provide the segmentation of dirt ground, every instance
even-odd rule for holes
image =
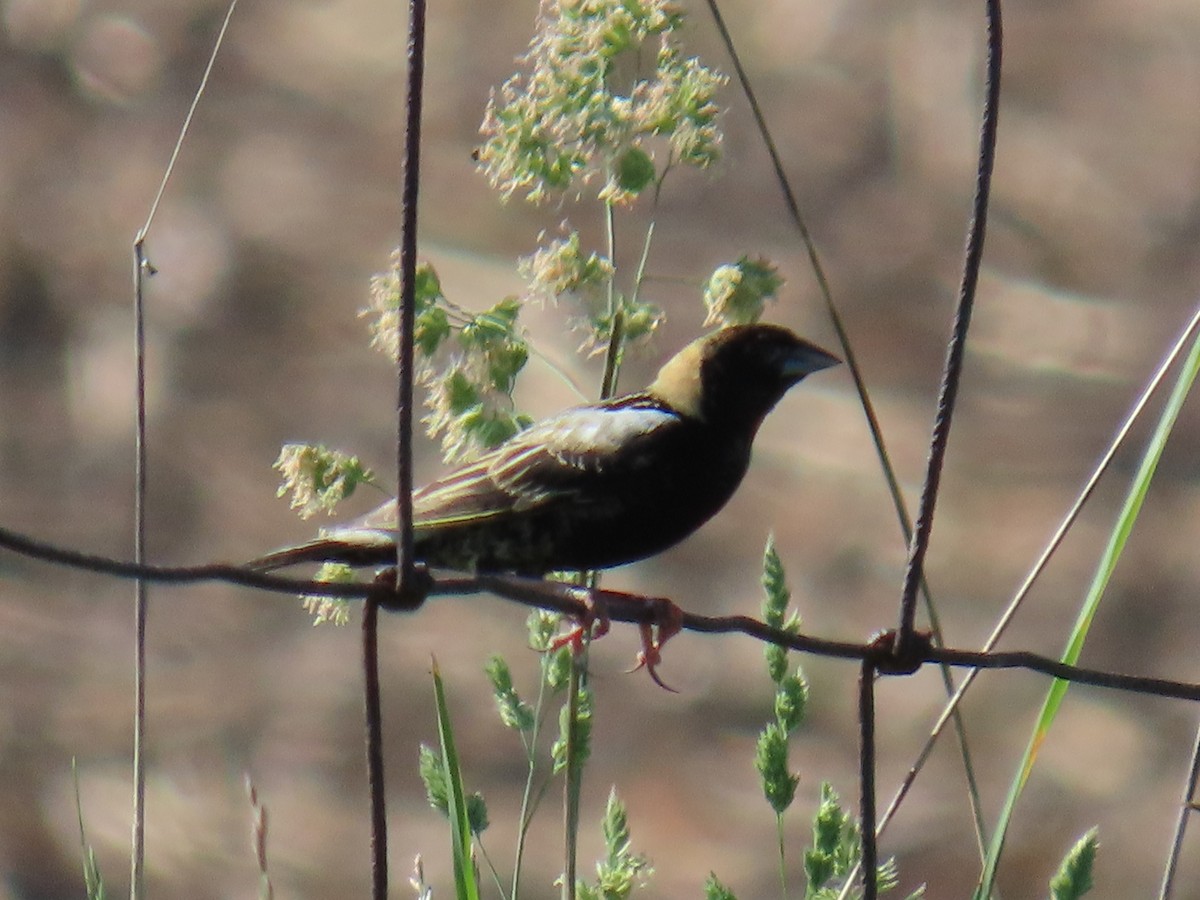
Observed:
[[[352,450],[384,474],[394,461],[394,376],[357,315],[398,237],[405,24],[403,3],[257,0],[239,7],[146,246],[158,273],[148,284],[149,558],[162,564],[245,559],[313,532],[276,498],[272,463],[283,441],[313,440]],[[1200,6],[1183,0],[1015,1],[1006,5],[1005,91],[985,271],[927,571],[949,643],[979,646],[1200,297]],[[74,548],[128,558],[132,531],[131,253],[225,10],[219,1],[0,1],[0,525]],[[980,3],[733,0],[723,5],[828,271],[911,503],[919,488],[972,191],[983,51]],[[269,863],[277,897],[366,897],[369,887],[358,629],[315,628],[292,599],[216,585],[150,590],[147,875],[152,897],[249,897],[257,890],[244,777],[250,775],[269,811]],[[80,897],[82,880],[70,761],[77,759],[86,826],[111,890],[128,889],[132,675],[132,586],[0,553],[0,899]],[[678,695],[626,673],[638,644],[620,627],[595,648],[596,736],[584,793],[584,871],[599,848],[598,818],[612,784],[628,803],[635,844],[657,868],[644,896],[697,897],[710,870],[745,899],[778,895],[774,822],[752,770],[755,736],[771,711],[760,647],[746,638],[684,635],[669,645],[663,673]],[[905,549],[847,372],[838,369],[797,388],[766,423],[744,488],[720,516],[675,551],[607,576],[609,586],[668,596],[699,612],[757,613],[761,548],[773,531],[808,631],[854,641],[894,624]],[[1006,898],[1042,896],[1059,857],[1092,824],[1102,829],[1095,897],[1152,897],[1158,886],[1197,725],[1195,705],[1075,688],[1040,758],[1011,834],[1000,885]],[[523,776],[519,741],[498,723],[481,669],[490,652],[504,652],[527,691],[537,669],[519,609],[490,597],[443,599],[381,623],[393,896],[405,896],[412,857],[420,851],[438,896],[447,896],[447,836],[416,778],[417,744],[436,741],[429,667],[435,653],[448,685],[469,783],[491,802],[487,849],[507,873]],[[592,209],[501,203],[470,159],[485,101],[527,43],[537,3],[442,0],[430,8],[421,243],[454,300],[478,309],[520,289],[514,259],[567,216],[598,241],[602,223]],[[770,315],[832,348],[836,342],[743,99],[728,88],[725,157],[715,173],[669,180],[658,216],[654,296],[670,317],[653,349],[629,362],[623,384],[634,388],[702,326],[697,284],[716,264],[760,252],[779,262],[789,281]],[[1200,487],[1195,471],[1200,418],[1192,402],[1185,410],[1083,656],[1088,666],[1199,681]],[[925,882],[932,900],[967,897],[979,871],[960,760],[946,741],[882,841],[908,891]],[[802,783],[785,831],[795,886],[821,781],[830,780],[851,805],[857,797],[856,666],[806,658],[811,713],[791,752]],[[1149,431],[1140,425],[1002,645],[1059,653]],[[993,821],[1047,685],[1034,674],[982,676],[964,710],[988,822]],[[879,686],[879,794],[888,799],[942,706],[942,683],[932,670]],[[557,897],[559,814],[552,796],[532,835],[526,897]],[[540,351],[596,385],[598,361],[578,361],[563,309],[530,310],[528,328]],[[519,399],[537,415],[575,402],[560,380],[535,360]],[[732,72],[702,4],[690,3],[689,50]],[[1192,830],[1177,898],[1200,898],[1200,847]],[[435,446],[418,441],[418,478],[440,472]]]

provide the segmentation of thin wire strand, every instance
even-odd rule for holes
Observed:
[[[876,768],[875,727],[875,690],[876,670],[872,661],[864,659],[861,669],[859,683],[860,764],[860,822],[862,846],[861,865],[863,876],[863,900],[876,900],[878,893],[878,850],[875,823],[876,807],[875,790]]]
[[[409,0],[409,29],[407,49],[406,121],[403,166],[402,207],[402,230],[399,262],[401,287],[400,308],[398,317],[397,426],[397,586],[400,594],[408,593],[413,585],[414,562],[413,558],[412,509],[413,476],[411,451],[413,432],[413,334],[415,318],[415,287],[418,247],[418,206],[420,182],[420,150],[424,76],[426,0]]]
[[[1137,400],[1079,494],[1016,593],[981,649],[980,653],[989,654],[1006,630],[1034,584],[1064,539],[1138,419],[1176,361],[1200,326],[1200,307],[1194,315]],[[924,766],[947,723],[952,720],[964,696],[979,673],[978,668],[967,672],[960,686],[944,707],[912,765],[880,818],[878,828],[881,834],[892,820]]]
[[[362,648],[364,675],[364,697],[365,741],[371,828],[370,841],[372,896],[375,900],[386,900],[389,880],[387,853],[388,835],[386,825],[386,795],[384,775],[381,697],[378,663],[378,599],[367,597],[364,604],[362,628]]]
[[[424,77],[426,6],[424,0],[409,0],[405,135],[403,152],[402,227],[400,250],[400,298],[397,332],[398,347],[396,417],[397,528],[394,591],[390,608],[414,609],[426,596],[417,591],[412,529],[413,509],[412,505],[413,477],[411,450],[413,434],[413,336],[415,317],[415,290],[418,244],[418,207],[420,183],[420,151]],[[363,620],[365,746],[371,827],[370,849],[373,900],[386,900],[388,891],[386,795],[381,713],[382,706],[378,662],[378,607],[383,601],[378,593],[367,597]]]
[[[150,228],[171,177],[200,100],[205,91],[217,57],[225,37],[238,0],[231,0],[211,52],[205,69],[188,111],[147,217],[146,221],[138,235],[138,240],[144,240]]]
[[[321,582],[277,576],[223,563],[184,567],[146,565],[60,548],[0,527],[0,545],[28,557],[102,574],[172,584],[219,582],[283,593],[360,599],[376,593],[385,609],[410,608],[382,601],[395,598],[394,582]],[[597,607],[603,607],[611,621],[656,625],[661,622],[663,606],[672,603],[667,599],[503,575],[448,574],[435,577],[423,572],[428,581],[422,586],[424,596],[458,596],[490,593],[528,607],[552,610],[576,617],[594,615]],[[967,668],[1020,668],[1079,683],[1182,700],[1200,701],[1200,684],[1122,674],[1068,665],[1058,660],[1026,652],[998,653],[929,646],[914,655],[913,660],[944,663]],[[683,612],[678,619],[682,630],[708,634],[742,634],[793,650],[834,658],[859,660],[880,655],[878,639],[867,645],[787,632],[747,616],[706,616]],[[889,657],[874,661],[883,674],[897,674],[888,669]]]
[[[146,630],[148,614],[148,588],[145,580],[138,578],[134,585],[135,671],[134,692],[133,767],[133,805],[131,831],[131,867],[130,900],[140,900],[144,895],[145,804],[145,765],[144,746],[146,730]],[[147,266],[144,254],[144,244],[140,234],[134,245],[134,327],[135,407],[134,562],[140,565],[145,563],[145,500],[147,480],[145,358],[144,295],[144,276]]]
[[[1180,802],[1180,811],[1159,894],[1159,900],[1168,900],[1172,895],[1178,866],[1182,853],[1185,834],[1189,819],[1196,813],[1195,801],[1198,782],[1200,778],[1200,728],[1198,728],[1193,748],[1191,767],[1185,785]]]
[[[745,96],[770,159],[789,214],[804,246],[828,315],[832,324],[866,419],[871,438],[901,530],[905,546],[912,544],[913,528],[899,480],[889,454],[878,417],[846,328],[833,298],[832,291],[815,243],[808,228],[755,92],[716,1],[708,0],[708,5],[717,29],[734,66],[742,92]],[[965,725],[960,714],[956,710],[953,719],[966,781],[978,848],[982,861],[988,843],[979,790]],[[945,643],[939,615],[930,589],[922,572],[920,587],[932,631],[938,644]],[[951,671],[943,666],[940,673],[947,696],[952,696],[956,688]]]
[[[134,562],[144,564],[146,527],[145,504],[147,481],[144,279],[155,271],[145,255],[145,241],[171,177],[200,100],[203,95],[238,1],[231,0],[201,79],[183,123],[144,224],[135,237],[133,245],[133,301],[135,389]],[[146,733],[146,631],[148,615],[148,593],[145,581],[139,577],[134,587],[135,668],[133,750],[133,804],[131,828],[131,865],[130,900],[140,900],[144,895],[145,818],[145,761],[144,745]]]
[[[1038,579],[1074,524],[1151,399],[1161,386],[1174,364],[1200,329],[1200,306],[1193,316],[1140,395],[1069,509],[1018,589],[980,650],[983,654],[992,651],[1009,626]],[[887,826],[923,766],[942,731],[978,673],[970,670],[943,710],[917,758],[880,820],[880,829]]]
[[[927,468],[903,583],[896,653],[903,657],[914,636],[917,596],[924,571],[924,561],[931,537],[935,510],[962,371],[967,336],[974,304],[985,239],[999,118],[1003,40],[1003,30],[1000,0],[987,0],[987,45],[985,94],[975,188],[958,301],[946,358],[931,440]]]
[[[742,91],[746,98],[769,157],[789,215],[801,238],[821,296],[866,418],[872,441],[884,475],[889,493],[907,541],[912,528],[899,479],[887,451],[881,427],[850,337],[839,310],[834,302],[829,280],[783,163],[774,139],[716,0],[706,0],[716,27],[733,64]]]

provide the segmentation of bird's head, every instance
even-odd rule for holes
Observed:
[[[726,327],[694,341],[669,360],[662,368],[648,391],[681,413],[711,423],[755,431],[765,417],[789,389],[809,374],[840,363],[839,359],[781,326],[769,324],[752,324]]]

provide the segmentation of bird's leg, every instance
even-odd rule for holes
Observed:
[[[554,639],[550,646],[550,651],[555,651],[565,646],[570,646],[574,655],[583,654],[585,640],[598,639],[608,633],[611,627],[611,621],[603,592],[591,591],[583,591],[581,599],[585,610],[577,619],[576,625],[568,632]]]
[[[642,649],[637,656],[637,663],[630,673],[645,668],[653,681],[662,689],[676,693],[678,692],[665,683],[657,673],[657,667],[661,660],[661,649],[669,639],[679,633],[683,626],[683,610],[669,598],[647,598],[647,603],[653,604],[654,610],[653,618],[639,624],[642,641]]]
[[[661,650],[667,641],[682,630],[683,611],[669,598],[636,598],[637,602],[651,606],[651,617],[638,624],[643,647],[636,656],[636,664],[629,672],[645,668],[653,681],[664,690],[676,692],[658,676],[657,667],[661,661]],[[628,595],[600,591],[584,591],[581,599],[585,608],[576,626],[553,641],[550,649],[555,650],[569,646],[576,655],[583,652],[585,641],[601,637],[610,630],[611,620],[608,610],[608,599],[613,598],[625,603],[636,599]]]
[[[586,639],[599,638],[608,632],[611,620],[608,611],[607,600],[611,593],[574,584],[518,575],[496,575],[481,573],[475,579],[479,586],[496,594],[558,612],[578,622],[571,630],[553,639],[546,649],[553,652],[569,645],[576,654],[581,653]]]

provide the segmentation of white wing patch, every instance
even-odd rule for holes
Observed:
[[[567,414],[558,419],[546,445],[548,451],[565,464],[575,467],[586,468],[589,462],[602,458],[624,446],[632,439],[646,435],[678,418],[674,414],[661,409],[633,407],[599,413],[593,410],[580,410],[576,415]]]
[[[500,516],[540,506],[546,502],[576,496],[588,473],[602,471],[605,461],[620,458],[625,464],[631,461],[631,454],[615,452],[677,420],[675,413],[652,406],[633,405],[615,408],[584,407],[566,412],[531,427],[492,452],[414,493],[414,510],[417,519],[429,523]],[[371,531],[382,534],[395,527],[395,504],[390,503],[347,528],[368,535]]]

